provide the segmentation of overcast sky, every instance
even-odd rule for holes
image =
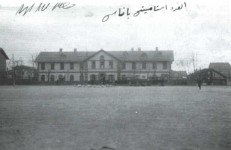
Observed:
[[[25,64],[29,64],[32,55],[38,54],[41,51],[58,51],[60,47],[65,51],[72,51],[76,48],[80,51],[96,51],[102,49],[107,51],[116,50],[129,50],[133,47],[136,51],[139,47],[143,50],[153,50],[157,47],[161,50],[173,50],[175,55],[175,60],[173,64],[173,69],[180,70],[187,69],[176,64],[181,60],[190,60],[193,53],[197,56],[197,68],[203,68],[208,67],[209,62],[231,62],[231,0],[195,0],[191,1],[187,0],[135,0],[84,0],[54,1],[42,0],[38,1],[28,0],[0,0],[0,47],[2,47],[10,58],[14,55],[15,59],[23,59]],[[149,8],[156,5],[163,6],[168,6],[168,10],[164,9],[157,11],[148,11],[145,15],[142,11],[138,17],[133,17],[133,14],[144,6],[144,8]],[[132,15],[119,17],[118,15],[110,16],[108,21],[102,22],[103,17],[108,14],[118,11],[119,7],[124,11],[127,7]],[[57,9],[50,11],[57,2],[69,2],[76,5],[69,9]],[[23,3],[26,6],[31,6],[34,2],[35,4],[32,10],[24,16],[16,13]],[[50,3],[48,9],[42,12],[34,12],[41,2],[46,4]],[[184,3],[188,4],[180,10],[172,12],[169,7],[176,7]]]

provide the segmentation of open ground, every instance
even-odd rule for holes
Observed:
[[[201,91],[196,87],[191,86],[135,87],[88,87],[66,86],[0,86],[0,150],[92,150],[104,149],[127,150],[231,150],[231,87],[225,86],[204,86]]]

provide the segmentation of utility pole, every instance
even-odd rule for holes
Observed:
[[[15,86],[15,67],[14,54],[12,54],[12,68],[13,72],[12,76],[13,82],[13,86]]]

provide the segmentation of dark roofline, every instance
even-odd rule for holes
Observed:
[[[0,52],[4,55],[6,59],[9,59],[5,52],[2,48],[0,48]]]
[[[100,49],[102,50],[96,51],[79,51],[75,53],[77,54],[78,57],[78,53],[84,53],[88,54],[89,52],[89,55],[79,55],[84,57],[86,57],[81,59],[83,60],[79,60],[71,61],[72,62],[83,62],[88,60],[96,55],[101,52],[103,52],[108,55],[119,61],[121,61],[123,60],[119,57],[118,57],[116,53],[114,55],[114,52],[121,52],[121,54],[119,53],[117,54],[121,55],[123,53],[138,53],[136,52],[143,53],[149,52],[158,53],[163,53],[161,52],[165,53],[168,52],[170,57],[165,61],[174,61],[174,52],[171,50],[152,51],[150,50],[151,51],[146,50],[140,51],[107,51]],[[41,54],[47,53],[51,54],[49,53],[60,53],[58,52],[54,52],[52,51],[46,52],[42,51],[44,52],[40,52],[38,56],[36,57],[35,62],[56,62],[52,60],[48,60],[44,61],[38,60],[38,59]],[[61,52],[65,54],[66,53],[72,53],[74,54],[75,52],[71,51],[64,51],[66,52]],[[70,60],[66,61],[68,62],[70,62]],[[131,60],[126,60],[129,61]],[[65,61],[61,61],[64,62],[65,62]],[[59,62],[58,60],[57,62]]]
[[[19,69],[17,68],[21,69],[19,68],[28,69],[36,70],[36,68],[30,66],[22,65],[17,65],[19,66],[15,66],[12,68]]]

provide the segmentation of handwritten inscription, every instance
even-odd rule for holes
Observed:
[[[25,16],[27,13],[35,11],[33,12],[41,12],[45,11],[49,9],[52,11],[56,10],[57,9],[69,9],[75,6],[76,5],[69,2],[62,2],[60,3],[56,3],[55,5],[51,5],[51,3],[40,3],[37,7],[35,3],[34,3],[30,6],[26,6],[23,4],[22,3],[21,7],[17,10],[16,15],[20,15]]]
[[[106,15],[102,18],[102,22],[104,22],[108,21],[111,16],[115,16],[122,17],[124,16],[127,17],[128,20],[130,16],[135,17],[136,17],[142,14],[147,14],[149,12],[166,11],[174,12],[177,11],[181,10],[187,6],[186,3],[187,2],[182,2],[184,3],[178,4],[178,2],[176,6],[160,5],[155,5],[147,8],[146,9],[143,5],[141,9],[136,11],[132,13],[130,9],[131,8],[124,8],[126,7],[120,8],[117,10],[111,13]]]

